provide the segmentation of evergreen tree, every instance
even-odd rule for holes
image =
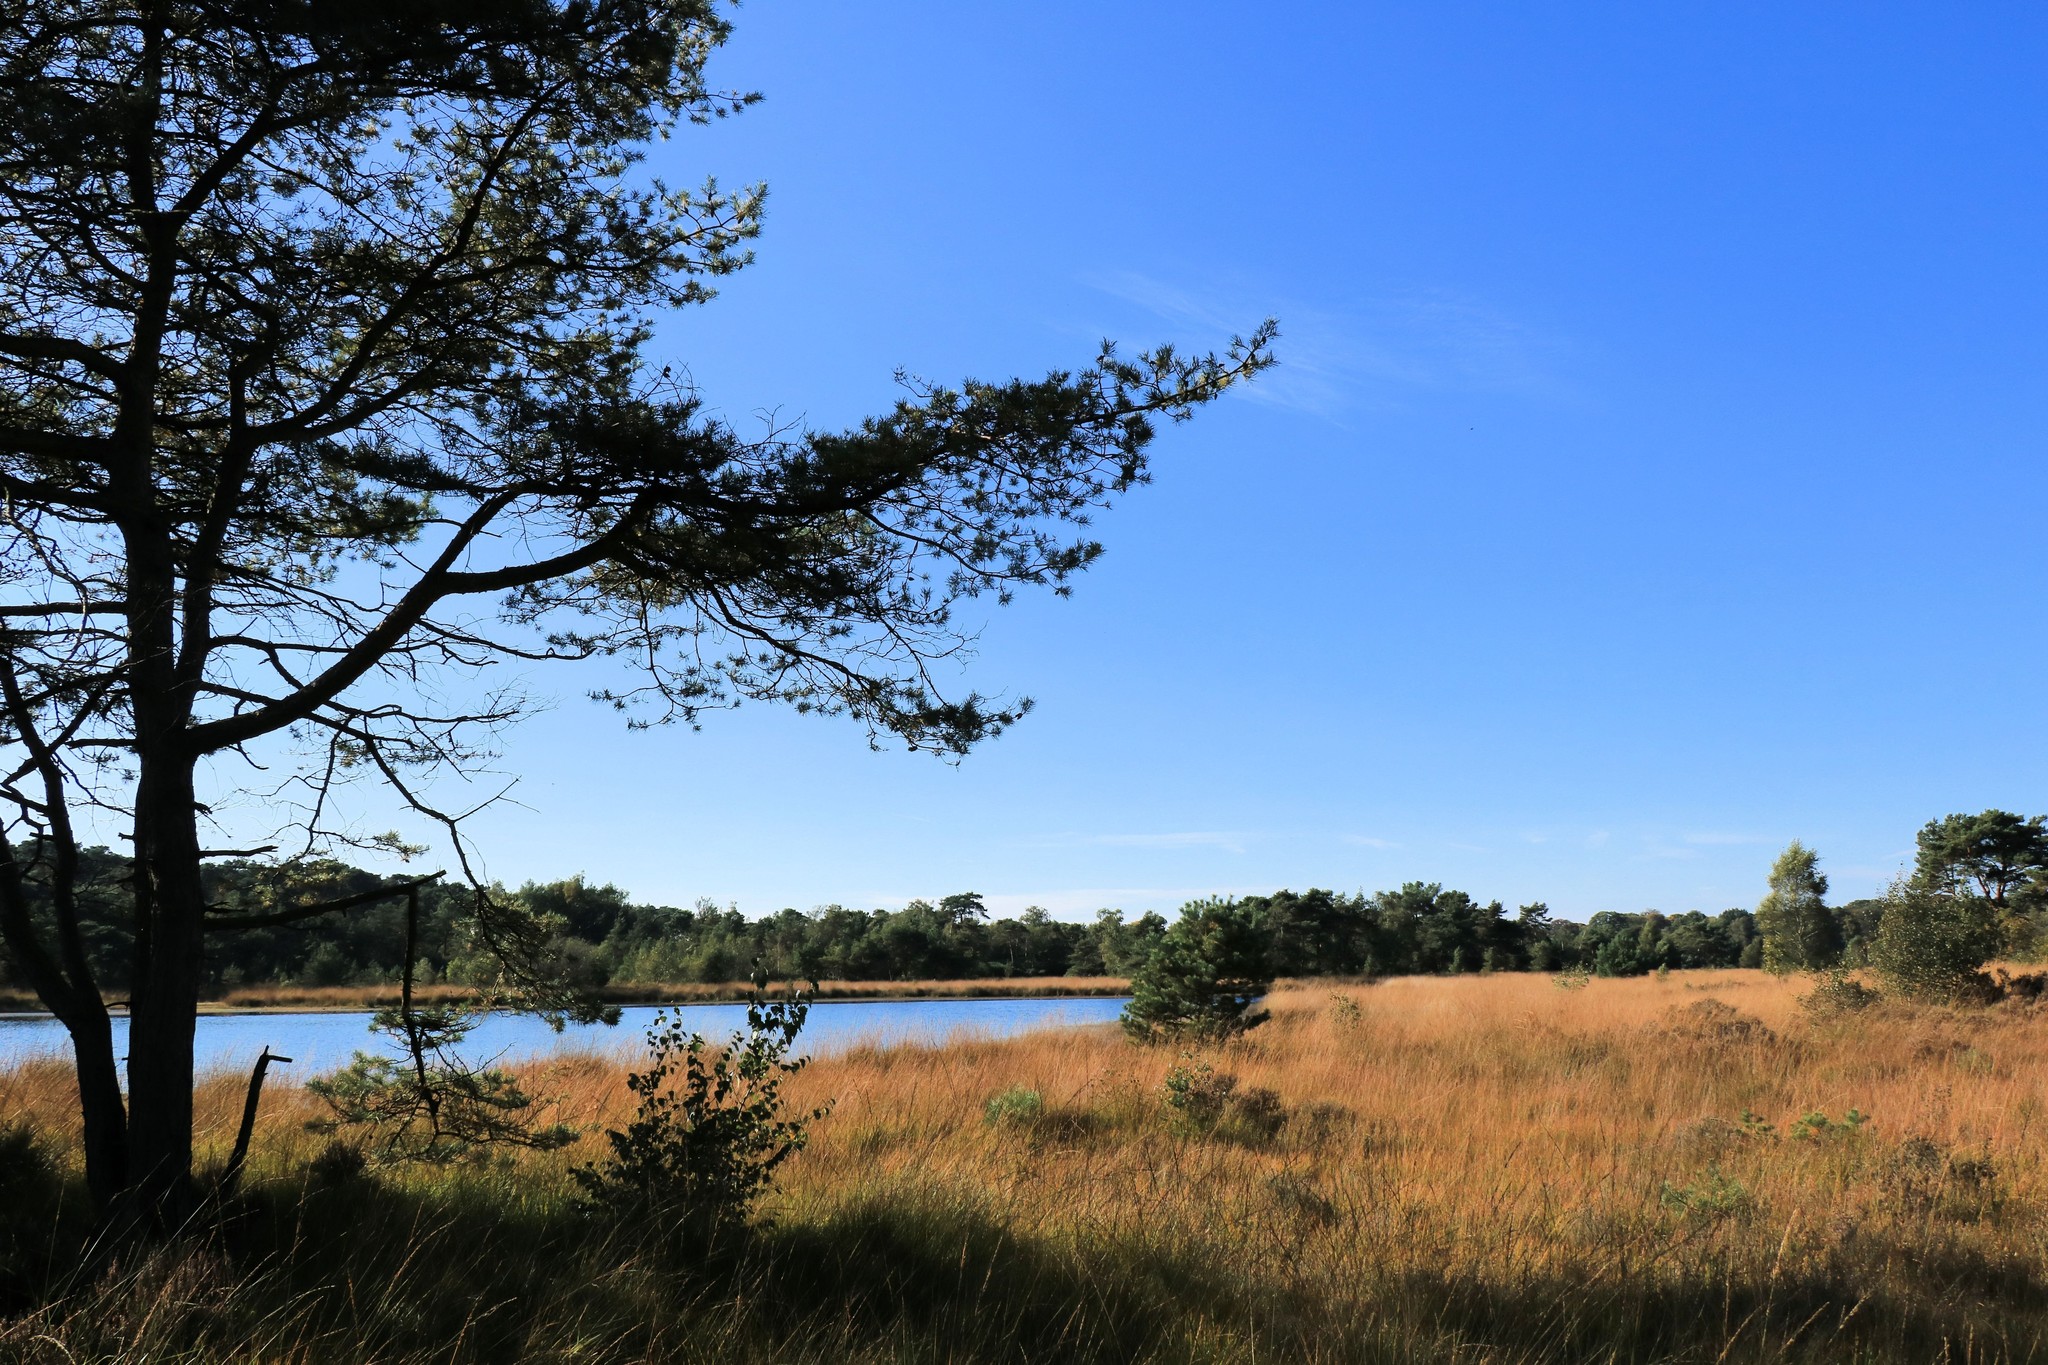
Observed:
[[[1251,1008],[1272,984],[1267,958],[1268,942],[1251,906],[1234,899],[1206,899],[1189,903],[1132,980],[1133,998],[1123,1011],[1122,1024],[1133,1040],[1150,1041],[1165,1036],[1226,1037],[1253,1027],[1265,1017]]]
[[[72,1037],[88,1187],[97,1203],[151,1208],[169,1226],[193,1206],[193,1033],[198,1001],[229,937],[366,907],[348,896],[257,915],[217,915],[204,868],[222,802],[271,810],[291,846],[335,852],[363,839],[346,783],[367,776],[461,854],[463,812],[434,805],[435,778],[472,776],[523,697],[481,678],[540,660],[606,657],[637,667],[603,698],[653,724],[752,698],[842,716],[924,751],[958,755],[1023,715],[1024,703],[936,692],[932,667],[972,635],[957,608],[1038,585],[1061,593],[1099,554],[1092,517],[1145,479],[1157,422],[1178,420],[1268,363],[1269,328],[1219,357],[1115,353],[1034,381],[909,382],[892,408],[850,428],[743,435],[647,350],[662,319],[747,263],[764,202],[760,189],[686,191],[646,173],[645,154],[679,124],[709,122],[752,101],[708,84],[705,66],[729,29],[713,0],[413,0],[405,4],[276,3],[272,0],[0,0],[0,589],[0,928],[13,963]],[[83,835],[105,818],[126,825],[133,911],[121,922],[132,1030],[118,1047],[92,955]],[[475,931],[529,1007],[592,1012],[526,952],[553,942],[552,927],[474,888]]]

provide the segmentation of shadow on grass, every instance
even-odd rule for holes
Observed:
[[[1858,1281],[1854,1268],[1789,1270],[1767,1285],[1732,1285],[1721,1275],[1597,1283],[1532,1276],[1510,1287],[1442,1274],[1376,1272],[1367,1247],[1336,1259],[1351,1275],[1342,1282],[1296,1274],[1287,1251],[1237,1245],[1220,1229],[1195,1252],[1137,1232],[1020,1236],[964,1197],[879,1195],[812,1222],[761,1230],[708,1254],[590,1219],[524,1187],[517,1171],[463,1174],[433,1186],[354,1179],[329,1188],[277,1183],[258,1193],[209,1240],[117,1269],[103,1283],[41,1307],[18,1301],[0,1327],[0,1359],[299,1360],[308,1362],[693,1361],[1178,1361],[1223,1360],[1600,1362],[2038,1360],[2047,1293],[2034,1267],[1978,1264],[1961,1250],[1921,1269],[1926,1281],[1910,1298]]]

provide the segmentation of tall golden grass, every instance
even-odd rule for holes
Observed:
[[[1714,971],[1559,988],[1548,977],[1512,975],[1288,986],[1271,996],[1272,1021],[1239,1041],[1193,1052],[1132,1047],[1111,1027],[842,1053],[799,1075],[794,1102],[838,1101],[762,1211],[772,1225],[709,1261],[680,1263],[636,1229],[592,1226],[571,1211],[568,1169],[595,1145],[446,1172],[397,1171],[329,1190],[308,1179],[315,1100],[290,1087],[268,1095],[248,1210],[213,1242],[120,1269],[96,1286],[56,1288],[0,1330],[0,1351],[27,1360],[783,1360],[2024,1361],[2048,1356],[2048,1212],[2040,1138],[2048,1020],[2031,1007],[1954,1010],[1887,1005],[1828,1017],[1801,1008],[1802,981]],[[1202,1064],[1278,1094],[1288,1119],[1276,1135],[1178,1121],[1161,1096],[1170,1067]],[[529,1067],[525,1083],[572,1124],[616,1122],[626,1100],[615,1062],[573,1056]],[[42,1064],[0,1075],[0,1114],[24,1117],[69,1150],[68,1074]],[[201,1089],[202,1145],[217,1162],[231,1137],[242,1081],[223,1075]],[[988,1100],[1020,1086],[1043,1103],[1014,1121],[988,1122]]]

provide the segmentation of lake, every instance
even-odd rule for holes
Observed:
[[[1001,1038],[1038,1030],[1113,1022],[1126,1000],[1119,998],[1014,998],[823,1002],[813,1005],[797,1049],[807,1055],[824,1055],[862,1043],[940,1043],[956,1037]],[[383,1041],[368,1031],[370,1012],[204,1015],[198,1020],[195,1041],[198,1070],[247,1070],[264,1047],[295,1059],[286,1076],[299,1080],[347,1065],[354,1051],[369,1050]],[[516,1061],[563,1051],[614,1053],[626,1060],[643,1051],[645,1030],[660,1008],[672,1009],[689,1029],[717,1042],[745,1026],[745,1005],[626,1006],[619,1025],[571,1025],[558,1035],[539,1019],[499,1013],[485,1018],[467,1040],[463,1051],[471,1061]],[[69,1041],[61,1026],[45,1016],[0,1016],[0,1066],[40,1056],[70,1057]],[[119,1015],[113,1020],[117,1050],[125,1051],[129,1020]]]

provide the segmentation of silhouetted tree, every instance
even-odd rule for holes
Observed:
[[[16,964],[73,1039],[92,1193],[150,1208],[189,1189],[195,1008],[221,935],[335,909],[294,892],[262,914],[216,915],[206,889],[207,817],[219,795],[254,791],[312,854],[358,841],[343,782],[367,777],[440,826],[461,858],[460,811],[435,805],[426,777],[478,771],[489,734],[525,709],[515,690],[462,691],[462,678],[497,663],[611,656],[638,666],[637,681],[602,694],[646,724],[754,698],[849,716],[914,748],[956,755],[1015,721],[1027,703],[941,695],[929,664],[958,652],[961,599],[1066,584],[1100,553],[1084,525],[1115,496],[1145,480],[1155,418],[1179,418],[1267,363],[1268,328],[1221,358],[1115,354],[1035,382],[910,384],[894,408],[849,430],[741,436],[643,354],[657,311],[709,298],[711,281],[747,263],[762,191],[674,190],[634,170],[647,145],[682,120],[705,122],[751,100],[707,85],[704,62],[728,31],[712,0],[421,0],[305,5],[264,0],[0,0],[0,484],[10,531],[0,555],[0,742],[7,746],[0,922]],[[114,811],[132,826],[131,1038],[125,1095],[85,934],[77,812]],[[583,1010],[544,966],[557,927],[475,888],[473,935],[531,1006]]]

